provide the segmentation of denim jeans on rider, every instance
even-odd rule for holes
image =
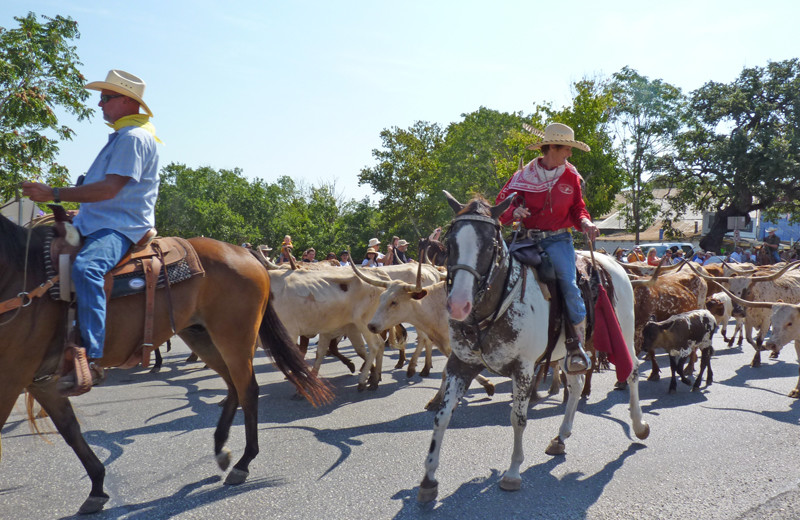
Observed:
[[[78,321],[84,346],[90,359],[102,358],[105,336],[106,310],[106,298],[104,288],[104,276],[115,267],[131,247],[132,241],[117,231],[106,229],[102,229],[91,234],[85,238],[84,246],[78,254],[72,268],[72,278],[76,291]]]
[[[587,316],[584,302],[576,281],[576,266],[575,253],[571,233],[567,232],[546,238],[540,242],[541,247],[547,252],[554,266],[559,285],[563,295],[568,316],[573,324],[580,323]]]

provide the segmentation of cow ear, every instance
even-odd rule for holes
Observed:
[[[427,294],[427,290],[423,289],[419,291],[411,293],[411,295],[412,299],[416,300],[420,300],[426,296]]]

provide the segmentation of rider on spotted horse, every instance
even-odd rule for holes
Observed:
[[[508,209],[499,219],[502,224],[507,225],[513,221],[521,221],[522,226],[519,232],[523,239],[535,242],[546,254],[552,264],[566,308],[565,324],[567,357],[566,368],[569,373],[582,373],[591,369],[591,361],[583,348],[586,330],[586,307],[576,279],[576,258],[571,231],[573,227],[587,234],[590,242],[599,235],[599,230],[592,222],[583,199],[581,185],[583,180],[575,167],[566,160],[571,157],[573,147],[589,153],[589,146],[574,139],[574,131],[565,124],[553,123],[546,127],[542,140],[527,148],[541,150],[542,155],[516,171],[497,196],[495,205],[516,192],[515,198]]]

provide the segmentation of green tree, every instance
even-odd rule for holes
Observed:
[[[359,184],[369,184],[375,192],[381,196],[379,206],[385,221],[390,223],[407,222],[417,237],[426,233],[437,204],[431,197],[437,186],[436,181],[438,169],[436,161],[437,153],[443,142],[443,132],[439,126],[418,120],[410,129],[395,128],[381,131],[382,149],[375,149],[372,153],[377,162],[375,166],[362,169],[359,175]]]
[[[727,230],[727,216],[745,216],[749,222],[748,212],[761,209],[767,218],[775,218],[779,214],[791,213],[796,222],[800,216],[800,90],[800,60],[793,59],[779,62],[769,62],[766,67],[745,68],[737,78],[728,85],[710,81],[692,93],[689,109],[685,114],[686,126],[678,141],[678,156],[671,170],[682,191],[676,201],[683,204],[691,202],[718,210],[710,232],[699,242],[702,249],[718,251]]]
[[[612,114],[615,137],[618,145],[618,155],[625,172],[625,193],[626,203],[618,208],[624,212],[628,228],[636,234],[636,242],[639,243],[639,233],[654,223],[659,208],[653,203],[651,178],[665,170],[664,161],[674,150],[674,140],[681,125],[680,115],[685,104],[685,99],[680,89],[660,80],[652,80],[625,66],[621,71],[614,74],[609,87],[614,100]]]
[[[21,180],[43,181],[60,187],[68,183],[69,173],[65,167],[55,162],[60,141],[72,139],[75,131],[59,122],[55,109],[60,108],[82,120],[91,116],[93,111],[83,104],[90,94],[84,89],[85,79],[78,69],[81,64],[71,42],[80,37],[76,21],[59,16],[53,18],[43,17],[41,23],[33,12],[24,17],[15,17],[21,26],[11,29],[0,27],[0,201],[18,195],[18,185]]]

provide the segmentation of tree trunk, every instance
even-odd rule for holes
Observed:
[[[728,230],[727,221],[728,217],[735,216],[745,216],[746,224],[751,220],[747,212],[733,206],[729,206],[717,212],[708,234],[701,239],[698,246],[705,251],[719,252],[725,235]]]

